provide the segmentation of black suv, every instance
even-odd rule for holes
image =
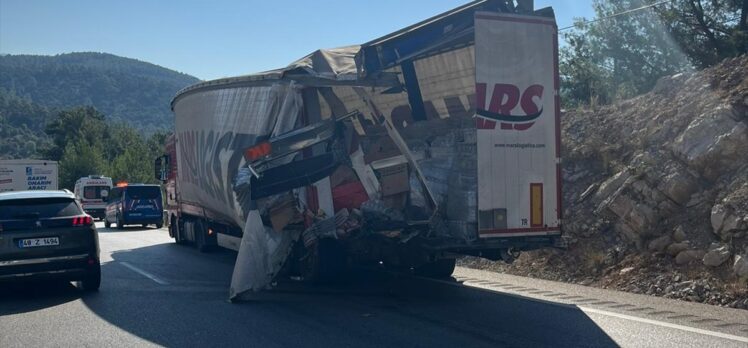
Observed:
[[[82,288],[87,291],[98,291],[100,284],[100,266],[98,236],[91,216],[86,215],[72,193],[68,191],[20,191],[0,193],[0,281],[48,279],[57,279],[80,282]]]

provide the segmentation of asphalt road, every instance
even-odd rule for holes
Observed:
[[[542,347],[623,346],[640,347],[748,347],[748,312],[647,297],[464,269],[457,269],[455,281],[435,281],[375,271],[355,271],[338,285],[313,286],[289,280],[281,282],[275,291],[262,294],[253,301],[240,304],[228,304],[226,295],[236,254],[227,250],[203,255],[191,247],[175,245],[165,230],[132,228],[121,231],[100,227],[103,281],[100,292],[86,295],[69,283],[0,285],[0,347],[85,346],[246,346],[269,347]],[[663,311],[680,315],[661,316]],[[636,311],[640,306],[648,311]]]

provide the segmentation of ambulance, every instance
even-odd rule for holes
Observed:
[[[76,197],[80,202],[85,212],[95,218],[103,219],[104,217],[106,203],[105,200],[113,186],[111,178],[97,175],[89,175],[89,176],[78,179],[75,184],[74,193]]]

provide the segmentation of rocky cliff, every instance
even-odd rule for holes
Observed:
[[[570,110],[563,114],[564,171],[564,230],[569,242],[568,250],[545,250],[525,253],[512,265],[469,259],[461,260],[464,265],[496,269],[505,272],[614,288],[636,292],[748,309],[748,56],[742,56],[705,70],[662,78],[649,93],[612,105],[593,110]]]

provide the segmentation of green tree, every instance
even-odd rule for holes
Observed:
[[[140,146],[129,147],[111,163],[110,176],[117,181],[122,181],[134,183],[156,183],[153,174],[153,158],[149,156],[149,153],[142,143]]]
[[[565,33],[564,37],[569,44],[562,49],[560,69],[565,83],[563,87],[564,96],[573,102],[587,103],[591,101],[606,103],[640,94],[651,89],[660,77],[690,68],[688,58],[666,32],[665,26],[655,11],[651,10],[636,11],[623,15],[618,14],[643,6],[646,2],[639,0],[593,0],[593,8],[597,17],[603,20],[587,23],[582,19],[577,20],[574,30]]]
[[[726,58],[748,53],[748,4],[748,0],[677,0],[656,8],[668,31],[695,65],[701,67],[707,67],[715,64]]]
[[[101,174],[107,172],[107,166],[100,148],[97,146],[93,145],[82,139],[78,139],[68,143],[65,148],[59,163],[59,171],[60,187],[63,188],[73,189],[76,180],[82,177],[95,174]]]
[[[104,115],[92,107],[79,107],[59,112],[57,116],[54,120],[47,124],[45,131],[52,139],[53,146],[47,152],[47,157],[52,160],[60,160],[69,143],[71,142],[84,141],[90,146],[101,148],[104,142],[108,137],[108,129],[105,123],[105,119]]]
[[[583,104],[595,105],[599,103],[607,103],[611,98],[611,72],[599,63],[600,59],[594,56],[586,36],[574,33],[566,36],[567,45],[560,52],[560,58],[559,69],[561,73],[563,100],[566,105],[574,107]]]
[[[593,0],[593,7],[598,21],[587,22],[582,19],[577,20],[574,30],[563,34],[568,44],[562,48],[560,68],[563,80],[562,91],[566,105],[606,103],[649,91],[660,77],[688,69],[692,66],[702,68],[715,64],[726,58],[748,53],[748,0],[675,0],[639,10],[634,10],[655,3],[659,0]]]
[[[143,147],[143,141],[142,137],[137,130],[124,123],[113,123],[108,125],[108,138],[105,144],[105,152],[106,158],[110,161],[114,161],[119,156],[124,153],[126,149],[133,147]]]

